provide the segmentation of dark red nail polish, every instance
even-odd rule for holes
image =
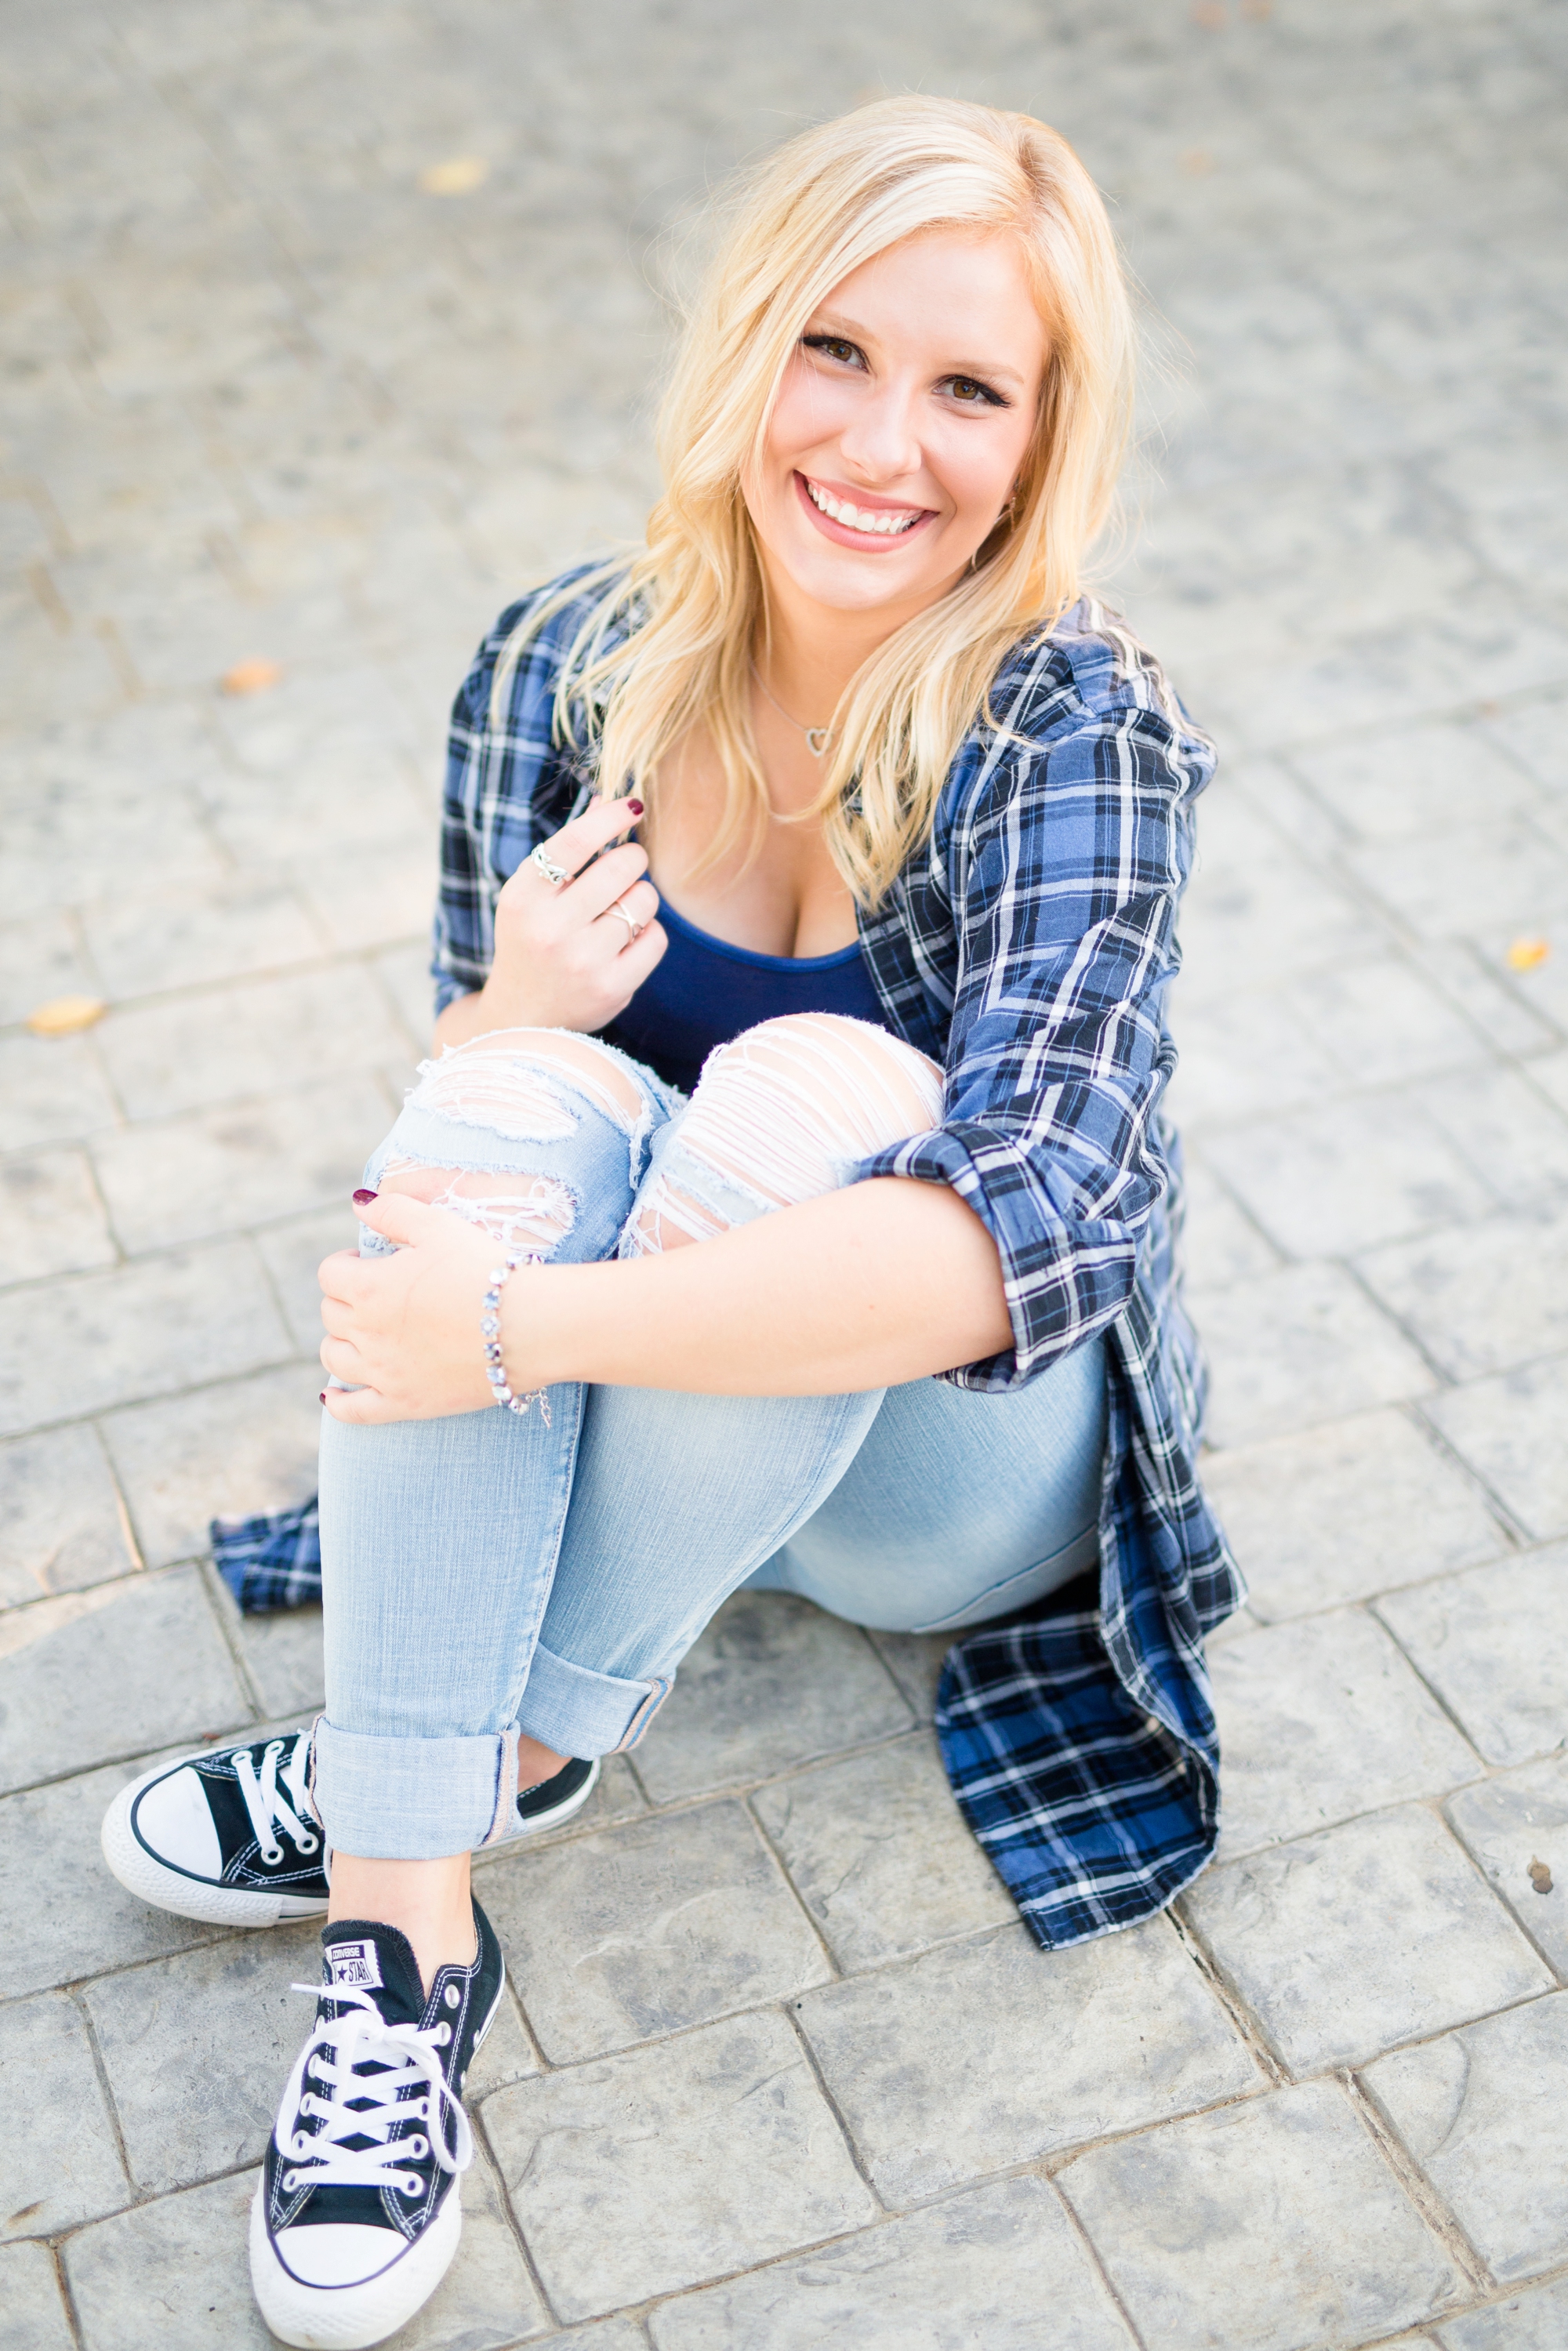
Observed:
[[[634,817],[640,817],[643,812],[643,804],[640,799],[631,799],[626,803],[629,812]]]
[[[326,1392],[324,1388],[319,1394],[319,1402],[324,1405],[326,1399]]]
[[[375,1190],[362,1187],[355,1190],[351,1197],[355,1205],[363,1205],[376,1198],[378,1195]]]

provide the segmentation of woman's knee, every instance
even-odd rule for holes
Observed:
[[[522,1028],[491,1031],[444,1050],[421,1066],[420,1081],[410,1098],[411,1104],[522,1141],[560,1139],[572,1129],[560,1100],[560,1078],[630,1130],[644,1115],[644,1095],[618,1055],[594,1039],[566,1031]]]
[[[643,1254],[707,1238],[761,1214],[821,1196],[843,1185],[855,1165],[874,1153],[937,1124],[942,1110],[942,1073],[936,1063],[889,1032],[841,1016],[813,1013],[781,1017],[746,1032],[710,1055],[696,1092],[643,1196],[622,1248],[625,1254]]]
[[[937,1064],[891,1032],[862,1021],[834,1014],[810,1013],[779,1017],[748,1030],[712,1054],[693,1102],[742,1102],[761,1123],[773,1129],[802,1117],[825,1137],[841,1138],[864,1155],[935,1123],[941,1116],[943,1079]]]
[[[628,1142],[646,1126],[649,1104],[638,1084],[620,1058],[593,1040],[560,1031],[519,1029],[494,1031],[450,1048],[424,1064],[386,1144],[371,1165],[378,1188],[409,1195],[448,1209],[486,1230],[502,1248],[547,1253],[559,1248],[576,1226],[582,1199],[561,1152],[580,1135],[585,1104]]]

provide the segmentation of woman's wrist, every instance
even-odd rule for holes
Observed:
[[[498,987],[494,970],[480,988],[452,1000],[434,1023],[435,1042],[444,1047],[453,1047],[501,1029],[550,1025],[525,1002],[522,990],[503,981]]]
[[[635,1270],[613,1259],[603,1263],[556,1265],[524,1262],[503,1287],[499,1305],[499,1339],[508,1384],[518,1394],[575,1380],[601,1381],[614,1376],[608,1360],[616,1351],[608,1343],[614,1302],[603,1298],[603,1284]],[[608,1322],[601,1302],[611,1310]]]
[[[439,1048],[454,1048],[497,1025],[489,1016],[488,987],[488,982],[479,989],[455,998],[437,1017],[434,1026],[434,1041]]]
[[[486,1378],[496,1405],[521,1415],[537,1403],[547,1427],[551,1423],[547,1392],[542,1385],[518,1393],[510,1384],[506,1364],[501,1310],[506,1285],[520,1267],[535,1261],[528,1254],[508,1249],[492,1273],[481,1302],[480,1328]]]

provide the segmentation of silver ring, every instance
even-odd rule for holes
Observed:
[[[645,926],[636,922],[619,903],[614,903],[605,911],[623,922],[629,930],[629,944],[635,942]]]
[[[530,860],[552,885],[559,885],[570,878],[567,871],[555,864],[547,855],[544,844],[540,842],[530,853]]]

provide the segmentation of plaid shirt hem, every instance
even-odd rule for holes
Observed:
[[[244,1614],[263,1614],[319,1601],[321,1594],[321,1563],[318,1504],[314,1496],[303,1505],[283,1512],[244,1519],[216,1519],[210,1525],[211,1548],[218,1572]]]

